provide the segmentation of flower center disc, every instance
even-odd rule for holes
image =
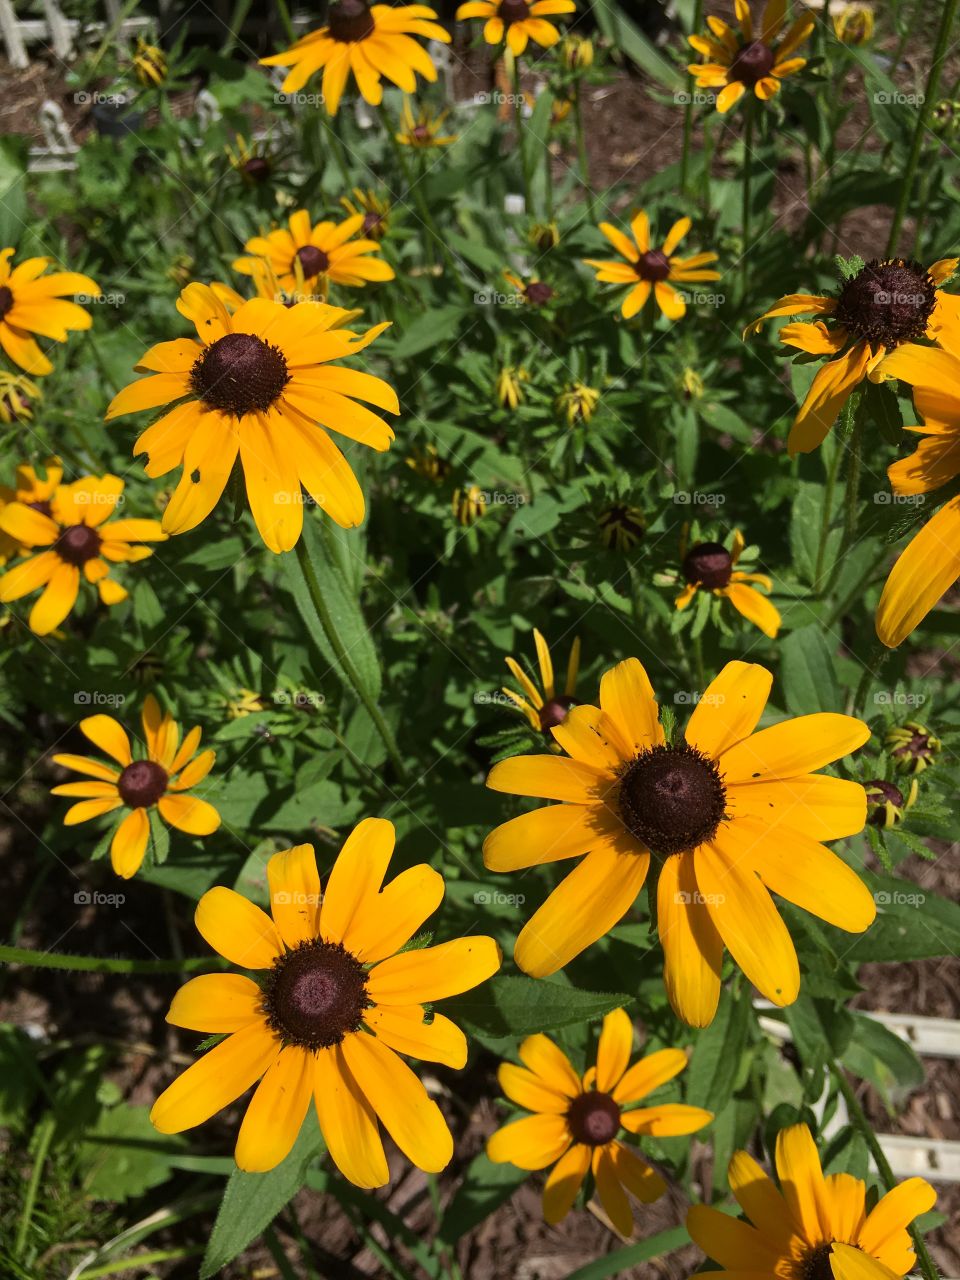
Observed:
[[[936,285],[920,263],[900,259],[869,262],[858,275],[844,284],[835,309],[835,319],[860,338],[888,347],[923,337],[936,302]]]
[[[307,245],[300,248],[296,255],[301,265],[306,279],[312,279],[327,271],[330,265],[330,259],[324,251],[312,245]]]
[[[95,529],[82,524],[66,527],[58,538],[54,548],[62,560],[75,566],[79,567],[98,554],[102,540]]]
[[[545,282],[539,281],[533,281],[526,287],[526,295],[529,302],[535,306],[543,305],[552,299],[554,291],[552,287]]]
[[[682,569],[686,581],[691,584],[698,583],[709,589],[723,588],[729,583],[733,566],[731,554],[720,544],[715,542],[696,544],[684,557]]]
[[[714,836],[724,816],[726,795],[715,761],[686,743],[674,746],[660,745],[641,752],[622,772],[618,799],[620,815],[627,829],[652,852],[665,857],[693,849]]]
[[[816,1246],[802,1261],[799,1269],[802,1280],[833,1280],[833,1273],[830,1260],[832,1251],[832,1245],[828,1243]]]
[[[620,1127],[620,1108],[608,1094],[598,1091],[584,1092],[572,1101],[567,1114],[568,1127],[576,1142],[594,1146],[606,1145],[616,1137]]]
[[[339,943],[313,941],[301,943],[299,947],[280,956],[275,962],[264,992],[265,1009],[270,1026],[287,1042],[314,1051],[340,1043],[346,1034],[359,1028],[366,1004],[366,973],[361,963]]]
[[[550,729],[563,723],[570,709],[576,704],[574,698],[567,696],[562,696],[547,700],[539,710],[540,727],[543,732],[549,734]]]
[[[279,398],[288,380],[286,360],[279,349],[251,334],[230,333],[208,346],[194,364],[190,376],[191,389],[206,407],[239,417],[256,410],[265,411]]]
[[[651,250],[642,254],[636,264],[636,270],[641,279],[654,283],[666,280],[669,276],[670,266],[667,256],[661,250]]]
[[[0,286],[0,320],[4,317],[8,311],[12,309],[14,302],[13,294],[11,290],[7,285]]]
[[[526,20],[530,15],[529,6],[526,0],[501,0],[499,11],[499,16],[506,25]]]
[[[270,162],[263,156],[252,156],[244,162],[243,169],[246,175],[253,181],[258,183],[264,181],[270,176],[271,168]]]
[[[148,807],[156,803],[166,790],[169,774],[156,762],[140,760],[132,763],[124,768],[117,783],[121,798],[128,807],[135,809]]]
[[[375,24],[368,4],[363,0],[340,0],[330,7],[328,22],[329,35],[335,40],[342,42],[354,42],[366,39],[374,32]]]
[[[738,81],[752,86],[768,75],[775,64],[775,58],[772,49],[762,41],[757,40],[744,45],[739,51],[730,68],[729,81]]]

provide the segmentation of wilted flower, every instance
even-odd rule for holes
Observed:
[[[684,394],[687,399],[700,399],[704,394],[704,383],[700,375],[690,368],[686,367],[683,372],[681,382],[682,389]]]
[[[590,39],[570,32],[564,38],[561,44],[560,55],[564,66],[571,71],[588,68],[593,65],[594,57],[593,43]]]
[[[529,374],[523,367],[504,366],[497,377],[496,384],[497,399],[503,407],[515,410],[523,397],[521,383],[529,380]]]
[[[405,99],[402,111],[402,130],[395,135],[399,143],[417,148],[429,148],[449,145],[457,141],[458,134],[440,134],[449,111],[445,110],[436,114],[426,107],[419,108],[415,117],[408,99]]]
[[[422,450],[416,448],[405,459],[405,463],[420,477],[438,484],[448,477],[451,471],[451,463],[446,459],[441,457],[435,445],[427,443]]]
[[[235,146],[226,145],[225,152],[231,166],[246,181],[252,184],[259,184],[264,182],[271,176],[273,167],[264,140],[255,141],[248,143],[243,135],[237,134],[235,138]]]
[[[0,423],[9,424],[19,421],[27,421],[33,419],[33,411],[30,403],[31,399],[39,399],[43,396],[39,386],[24,375],[15,374],[5,370],[0,370]]]
[[[846,5],[833,19],[834,30],[837,37],[843,43],[856,46],[864,44],[872,38],[875,23],[874,10],[869,4],[855,2]]]
[[[482,490],[475,484],[463,489],[457,488],[452,496],[451,507],[454,515],[458,523],[463,526],[470,526],[480,519],[484,515],[486,508],[486,498]]]
[[[637,546],[646,533],[646,517],[641,509],[621,502],[617,502],[604,507],[597,513],[596,520],[601,542],[607,548],[621,552],[630,550]]]
[[[156,46],[150,44],[142,37],[138,37],[136,49],[132,60],[135,73],[139,82],[146,87],[160,87],[167,78],[168,66],[166,57],[162,50]]]
[[[589,422],[593,416],[600,397],[600,391],[576,380],[567,386],[557,399],[556,403],[557,411],[563,414],[566,418],[568,426],[573,426],[578,422]]]

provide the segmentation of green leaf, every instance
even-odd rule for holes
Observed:
[[[610,0],[593,0],[592,9],[598,25],[603,34],[611,43],[613,49],[621,51],[639,67],[650,75],[670,92],[676,93],[683,90],[688,82],[673,65],[664,58],[652,43],[628,17],[622,5],[610,3]]]
[[[19,245],[24,238],[24,230],[31,220],[28,214],[26,192],[26,179],[28,155],[27,139],[18,135],[8,135],[0,138],[0,242],[4,245]]]
[[[835,671],[832,650],[819,624],[812,623],[786,635],[781,644],[781,675],[787,708],[794,716],[817,712],[834,712],[841,704],[841,694]]]
[[[887,444],[899,445],[903,438],[904,423],[897,397],[892,388],[885,384],[875,383],[867,380],[864,385],[864,392],[868,416],[879,429],[880,435]]]
[[[268,1226],[305,1183],[308,1166],[323,1149],[323,1142],[315,1116],[309,1113],[291,1152],[282,1163],[268,1173],[254,1174],[235,1169],[228,1181],[200,1270],[200,1280],[208,1280],[235,1257]]]
[[[791,1031],[796,1048],[805,1067],[815,1070],[822,1068],[828,1061],[842,1056],[849,1045],[853,1032],[853,1016],[834,1001],[814,999],[802,993],[797,1001],[784,1009],[784,1016]]]
[[[854,1034],[841,1059],[844,1066],[854,1074],[871,1082],[879,1092],[889,1110],[893,1111],[894,1093],[904,1093],[920,1086],[924,1080],[924,1069],[912,1047],[903,1039],[874,1019],[862,1013],[854,1012],[852,1016],[854,1024]]]
[[[912,882],[894,877],[884,877],[860,873],[874,894],[879,912],[878,918],[864,934],[847,944],[844,958],[856,963],[867,961],[905,961],[960,954],[960,905],[920,888]]]
[[[699,1033],[689,1067],[685,1074],[686,1101],[693,1105],[705,1106],[715,1113],[722,1112],[732,1097],[740,1071],[741,1061],[747,1044],[752,1012],[749,996],[742,992],[736,997],[723,988],[716,1016],[711,1024]]]
[[[492,1037],[518,1037],[596,1020],[614,1009],[631,1003],[628,995],[581,991],[560,983],[515,976],[507,976],[493,979],[468,994],[444,1003],[444,1013],[455,1021]]]
[[[790,544],[793,563],[800,577],[807,583],[815,584],[822,518],[822,505],[825,499],[825,488],[818,484],[800,481],[791,505]],[[832,565],[841,534],[839,528],[831,531],[827,541],[827,550],[821,572],[826,575]]]
[[[94,1198],[120,1203],[165,1182],[172,1172],[171,1156],[188,1146],[183,1138],[176,1137],[158,1142],[158,1133],[149,1120],[149,1107],[120,1105],[104,1111],[80,1148],[80,1161],[83,1168],[90,1171],[85,1177],[85,1191]]]
[[[685,1228],[677,1227],[609,1254],[570,1274],[566,1280],[605,1280],[609,1277],[618,1275],[639,1263],[659,1258],[688,1243],[690,1238]]]
[[[464,308],[460,305],[449,305],[432,310],[416,319],[406,327],[393,346],[392,356],[394,360],[405,360],[433,347],[439,342],[452,343],[459,328],[459,324],[464,315]]]
[[[381,673],[375,644],[363,616],[356,594],[346,582],[339,567],[330,555],[317,523],[310,519],[305,519],[302,535],[307,558],[328,615],[360,681],[371,700],[376,701],[381,691]],[[290,553],[280,559],[285,580],[310,637],[348,690],[353,691],[353,681],[341,665],[329,641],[313,601],[298,554]],[[318,672],[318,679],[325,673]]]

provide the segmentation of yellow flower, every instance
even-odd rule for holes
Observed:
[[[496,395],[499,402],[504,408],[515,410],[523,398],[522,391],[522,383],[529,380],[529,372],[522,367],[504,366],[500,371],[496,380]]]
[[[870,261],[842,285],[837,297],[805,294],[785,295],[744,330],[744,339],[758,332],[764,321],[772,317],[813,313],[833,319],[833,328],[823,321],[790,323],[780,328],[779,341],[808,354],[834,356],[818,372],[791,427],[787,445],[790,456],[815,450],[828,434],[854,388],[866,378],[879,382],[885,375],[877,371],[884,358],[902,344],[923,336],[936,340],[954,320],[954,309],[960,300],[936,288],[957,270],[958,258],[939,260],[926,270],[917,262],[897,259]]]
[[[907,721],[888,730],[884,738],[884,746],[891,756],[899,773],[912,774],[922,773],[936,761],[942,750],[943,744],[927,727],[916,721]]]
[[[135,759],[127,731],[112,717],[102,713],[84,719],[78,726],[86,738],[118,765],[119,769],[81,755],[57,754],[52,758],[58,765],[89,776],[94,780],[68,783],[52,788],[52,794],[78,799],[63,819],[68,827],[124,808],[128,811],[116,828],[111,844],[111,862],[116,875],[130,879],[142,865],[149,841],[150,825],[148,810],[156,809],[160,817],[169,825],[193,836],[210,835],[220,827],[220,815],[209,802],[187,793],[207,776],[215,760],[214,750],[197,753],[202,731],[196,726],[180,741],[180,728],[168,712],[162,712],[153,694],[146,697],[141,714],[146,755]]]
[[[34,418],[30,400],[42,398],[42,393],[39,386],[24,375],[15,374],[5,370],[0,370],[0,422],[8,425],[20,421],[29,421]]]
[[[66,485],[57,483],[48,499],[10,502],[0,510],[0,528],[20,545],[27,558],[0,577],[0,601],[8,604],[41,588],[45,588],[29,613],[29,626],[36,635],[47,635],[62,623],[77,602],[81,578],[97,585],[100,601],[109,607],[127,598],[127,590],[109,575],[110,564],[143,560],[152,554],[152,549],[139,543],[164,540],[165,535],[158,520],[129,518],[110,520],[123,496],[124,480],[111,474],[101,478],[87,477]]]
[[[900,379],[914,386],[914,405],[924,421],[907,429],[922,436],[914,453],[889,465],[887,474],[895,494],[917,498],[945,486],[960,474],[960,331],[947,327],[936,332],[945,349],[929,348],[908,342],[887,356],[879,367],[880,376]],[[893,649],[908,637],[960,576],[960,497],[951,497],[913,537],[893,567],[882,592],[876,615],[876,633],[884,645]]]
[[[639,508],[618,501],[603,508],[597,514],[596,520],[602,544],[609,549],[623,552],[631,550],[637,546],[645,535],[647,523],[644,512]]]
[[[440,1172],[453,1156],[453,1140],[442,1114],[401,1054],[461,1070],[467,1062],[467,1042],[461,1030],[431,1006],[483,983],[500,967],[500,950],[491,937],[468,936],[421,949],[401,950],[440,904],[445,888],[442,876],[426,863],[407,869],[383,887],[396,838],[392,822],[365,819],[350,834],[335,861],[322,895],[314,848],[306,843],[272,856],[266,868],[273,918],[231,888],[217,887],[204,894],[196,908],[196,926],[206,941],[235,966],[257,972],[258,981],[240,974],[209,974],[192,979],[176,994],[166,1019],[173,1025],[204,1033],[227,1033],[225,1039],[187,1069],[155,1102],[150,1116],[157,1130],[168,1135],[194,1127],[229,1105],[259,1081],[240,1128],[234,1156],[240,1169],[265,1172],[279,1164],[292,1149],[312,1100],[328,1153],[345,1178],[364,1189],[386,1185],[389,1175],[378,1120],[409,1160],[426,1172]]]
[[[683,393],[687,399],[699,399],[703,397],[705,389],[702,377],[688,366],[683,372],[681,382]]]
[[[632,240],[608,222],[601,223],[599,229],[626,261],[583,260],[588,265],[596,269],[598,282],[631,286],[622,303],[621,310],[624,318],[631,318],[641,310],[652,291],[663,314],[673,321],[683,318],[686,308],[684,298],[668,281],[684,285],[697,282],[720,280],[720,273],[702,268],[718,259],[716,253],[704,252],[685,258],[675,256],[675,249],[691,228],[691,219],[685,216],[674,223],[660,249],[651,249],[649,219],[645,212],[639,211],[631,221]]]
[[[633,1234],[634,1221],[628,1195],[647,1205],[666,1193],[666,1182],[619,1136],[624,1129],[629,1134],[659,1138],[693,1134],[713,1120],[712,1113],[694,1106],[672,1103],[638,1106],[655,1090],[682,1073],[688,1061],[681,1049],[665,1048],[631,1063],[634,1029],[627,1013],[619,1008],[604,1017],[595,1064],[581,1077],[559,1046],[544,1034],[535,1034],[522,1041],[518,1051],[522,1066],[504,1061],[497,1070],[501,1089],[511,1101],[533,1113],[499,1128],[487,1142],[487,1155],[495,1163],[509,1162],[524,1170],[539,1170],[553,1165],[543,1190],[543,1214],[548,1224],[557,1225],[569,1212],[588,1173],[592,1172],[603,1209],[623,1237]]]
[[[525,303],[533,307],[545,306],[555,297],[555,289],[546,282],[536,278],[526,281],[510,270],[504,270],[503,276],[512,286]]]
[[[485,513],[487,504],[485,495],[479,487],[474,484],[465,489],[457,488],[452,495],[451,504],[452,511],[458,523],[465,527],[469,526],[477,522]]]
[[[566,387],[557,400],[557,410],[565,415],[568,426],[572,427],[578,422],[589,422],[593,416],[600,398],[600,391],[579,381],[575,381]]]
[[[510,51],[516,56],[522,55],[530,39],[543,47],[551,47],[560,39],[560,32],[547,18],[575,12],[576,6],[573,0],[499,0],[468,0],[456,10],[456,19],[484,18],[483,38],[489,44],[498,46],[505,38]]]
[[[838,39],[845,44],[857,46],[867,43],[873,36],[875,21],[874,11],[871,5],[864,3],[848,3],[833,19],[834,30]]]
[[[560,241],[560,234],[558,225],[554,220],[547,223],[535,223],[531,225],[528,235],[529,240],[540,252],[545,254],[558,245]]]
[[[906,797],[900,787],[888,781],[880,779],[868,780],[863,784],[867,799],[867,821],[869,825],[881,828],[890,828],[898,825],[903,821],[906,811],[916,803],[919,786],[917,779],[912,778]]]
[[[571,71],[584,70],[592,66],[594,61],[594,50],[592,40],[574,33],[567,33],[563,39],[560,51],[560,57],[566,69]]]
[[[689,65],[687,69],[694,76],[698,89],[721,89],[715,100],[718,112],[725,113],[750,89],[762,101],[769,100],[780,90],[781,80],[806,66],[806,58],[789,57],[809,36],[815,27],[815,19],[808,11],[799,16],[781,37],[787,9],[786,0],[767,0],[759,29],[755,32],[748,0],[734,0],[738,28],[732,27],[718,17],[711,16],[706,19],[711,34],[688,36],[689,44],[707,59],[705,63]]]
[[[136,76],[142,85],[157,87],[161,86],[167,77],[168,69],[166,57],[161,49],[150,44],[142,36],[137,39],[136,51],[132,60]]]
[[[378,242],[384,238],[388,231],[391,206],[390,200],[370,189],[353,188],[350,197],[340,197],[340,204],[350,216],[363,215],[361,227],[362,235]]]
[[[49,373],[53,367],[31,334],[62,342],[67,340],[68,331],[89,329],[92,323],[90,314],[64,296],[79,294],[91,297],[100,296],[99,286],[88,276],[71,272],[44,274],[52,259],[41,257],[29,258],[13,268],[10,261],[16,250],[12,248],[0,249],[0,346],[12,361],[30,374],[41,375]]]
[[[698,543],[688,550],[683,557],[682,571],[687,584],[674,601],[676,609],[681,612],[692,603],[699,589],[709,590],[715,597],[727,599],[740,614],[770,638],[776,638],[781,622],[781,615],[765,596],[751,584],[762,586],[769,592],[773,589],[771,579],[765,574],[737,572],[735,567],[743,551],[745,543],[740,530],[734,530],[731,550],[716,542]]]
[[[44,460],[45,479],[41,479],[32,465],[24,464],[17,467],[15,486],[0,485],[0,512],[11,503],[21,503],[48,516],[51,512],[50,501],[62,478],[63,470],[59,459],[54,457]],[[29,548],[23,546],[0,527],[0,564],[4,563],[18,551],[23,555],[29,555]]]
[[[448,109],[436,114],[426,107],[419,107],[415,117],[408,99],[404,99],[402,111],[402,129],[395,136],[399,143],[413,147],[425,149],[449,145],[457,141],[458,135],[453,134],[443,135],[440,131],[449,113]]]
[[[351,467],[323,426],[384,452],[394,437],[391,427],[358,400],[392,413],[400,412],[396,394],[383,379],[332,362],[359,353],[389,325],[376,325],[360,336],[334,327],[344,316],[342,309],[305,301],[290,307],[258,297],[245,302],[231,315],[210,287],[194,282],[181,293],[177,310],[195,324],[199,341],[182,338],[151,347],[136,367],[153,375],[129,385],[114,398],[106,412],[109,419],[178,402],[138,437],[133,454],[147,454],[146,473],[153,479],[183,466],[180,482],[163,516],[163,529],[170,534],[184,533],[202,522],[218,502],[239,455],[253,518],[267,547],[276,553],[292,549],[300,537],[303,521],[302,487],[343,528],[357,527],[364,517],[364,495]]]
[[[280,228],[248,240],[244,249],[253,257],[244,257],[234,261],[233,268],[242,274],[256,276],[259,261],[269,264],[281,288],[290,295],[300,297],[311,291],[325,296],[328,283],[351,287],[362,287],[370,281],[386,282],[395,279],[393,268],[376,255],[381,250],[373,239],[362,237],[365,215],[357,214],[338,224],[331,221],[323,221],[312,226],[309,213],[301,208],[289,218],[289,230]]]
[[[394,6],[379,4],[369,5],[365,0],[338,0],[329,7],[327,25],[301,38],[289,50],[260,60],[263,65],[277,65],[292,68],[282,84],[283,93],[296,93],[316,71],[323,69],[322,96],[328,115],[335,116],[351,70],[363,99],[374,107],[382,102],[384,76],[407,94],[416,91],[416,72],[432,83],[437,80],[437,71],[428,53],[412,36],[449,43],[451,36],[436,20],[437,15],[432,8],[421,4]]]
[[[557,694],[552,660],[549,647],[541,632],[535,628],[533,633],[542,683],[540,689],[511,655],[505,659],[506,665],[525,693],[525,698],[506,686],[501,691],[523,712],[532,728],[549,736],[552,727],[562,723],[574,704],[580,656],[580,639],[575,637],[570,650],[563,693]]]
[[[677,1014],[693,1026],[710,1024],[718,1003],[724,946],[761,994],[779,1007],[792,1003],[799,993],[800,973],[794,945],[771,897],[771,891],[839,928],[860,933],[871,924],[877,911],[872,894],[849,866],[821,843],[861,832],[867,808],[861,785],[815,772],[867,742],[871,732],[865,723],[845,715],[822,713],[787,720],[755,733],[772,685],[772,674],[760,666],[736,661],[727,664],[698,701],[682,739],[667,743],[647,673],[635,658],[609,669],[600,682],[600,706],[576,706],[551,733],[568,758],[546,755],[516,756],[494,765],[486,784],[495,791],[561,801],[505,822],[486,837],[484,862],[491,871],[510,872],[559,859],[582,858],[522,929],[513,956],[520,969],[536,978],[554,974],[614,927],[637,900],[652,860],[656,871],[657,924],[663,949],[666,991]]]
[[[775,1148],[780,1189],[747,1151],[736,1151],[728,1168],[730,1188],[751,1224],[700,1204],[688,1210],[686,1226],[695,1243],[725,1270],[708,1272],[718,1280],[726,1275],[761,1274],[765,1276],[804,1277],[813,1280],[884,1280],[908,1274],[917,1263],[907,1226],[918,1216],[932,1209],[937,1201],[934,1189],[921,1178],[911,1178],[887,1193],[868,1211],[865,1182],[843,1172],[824,1177],[815,1143],[808,1127],[802,1123],[780,1131]]]
[[[234,146],[226,145],[225,150],[230,165],[247,183],[258,184],[264,182],[271,176],[273,168],[265,140],[254,141],[249,143],[243,135],[237,133]]]

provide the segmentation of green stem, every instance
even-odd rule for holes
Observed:
[[[14,1256],[18,1258],[22,1256],[26,1243],[44,1165],[56,1125],[54,1117],[48,1113],[41,1122],[34,1161],[25,1197],[14,1246]]]
[[[833,501],[841,453],[839,443],[834,439],[833,444],[834,453],[827,474],[827,481],[823,504],[820,535],[815,569],[814,588],[819,590],[824,565],[827,543],[833,516]]]
[[[286,0],[276,0],[276,5],[282,25],[287,37],[291,44],[296,43],[296,35]]]
[[[751,240],[752,177],[753,167],[753,146],[754,112],[752,95],[747,99],[743,141],[744,151],[742,181],[742,227],[743,245],[741,263],[742,290],[745,297],[747,290]]]
[[[683,146],[681,159],[680,182],[680,189],[682,194],[686,195],[688,189],[689,161],[692,139],[695,87],[691,86],[684,109],[683,136]],[[691,29],[695,33],[699,33],[702,17],[702,0],[696,0]]]
[[[521,72],[519,57],[513,56],[513,76],[516,143],[520,156],[525,209],[528,215],[532,214],[530,180],[523,124],[523,109],[524,101],[521,85]]]
[[[34,967],[83,972],[97,972],[121,974],[141,974],[145,975],[170,974],[220,967],[222,963],[217,956],[187,958],[182,960],[154,960],[148,961],[90,956],[75,956],[4,945],[0,945],[0,963],[13,964],[22,964]]]
[[[869,1123],[852,1087],[839,1064],[833,1062],[832,1073],[846,1104],[853,1125],[865,1141],[887,1190],[893,1190],[898,1184],[886,1156]],[[939,1271],[930,1256],[923,1238],[916,1225],[912,1223],[907,1227],[913,1241],[919,1267],[926,1280],[941,1280]]]
[[[871,682],[879,677],[882,668],[890,654],[890,650],[881,645],[871,655],[865,666],[854,694],[851,709],[852,714],[857,715],[864,713],[867,695]]]
[[[378,705],[366,689],[346,648],[328,608],[309,557],[305,540],[301,537],[296,546],[297,559],[313,605],[328,642],[343,672],[357,696],[365,708],[382,740],[399,778],[404,782],[407,776],[405,767],[393,734]]]
[[[580,81],[576,82],[574,90],[574,105],[579,167],[582,185],[587,195],[588,205],[591,220],[596,221],[595,196],[591,184],[588,152],[587,152],[581,105],[581,96]]]
[[[947,51],[948,40],[955,20],[959,0],[945,0],[942,11],[940,24],[923,98],[918,114],[906,167],[900,183],[900,194],[891,229],[886,255],[891,258],[896,251],[904,218],[910,201],[923,146],[929,118],[933,108]]]
[[[100,1277],[128,1272],[140,1271],[144,1268],[160,1262],[171,1261],[202,1255],[205,1251],[205,1245],[196,1245],[187,1247],[152,1251],[112,1262],[81,1272],[78,1280],[96,1280]]]

